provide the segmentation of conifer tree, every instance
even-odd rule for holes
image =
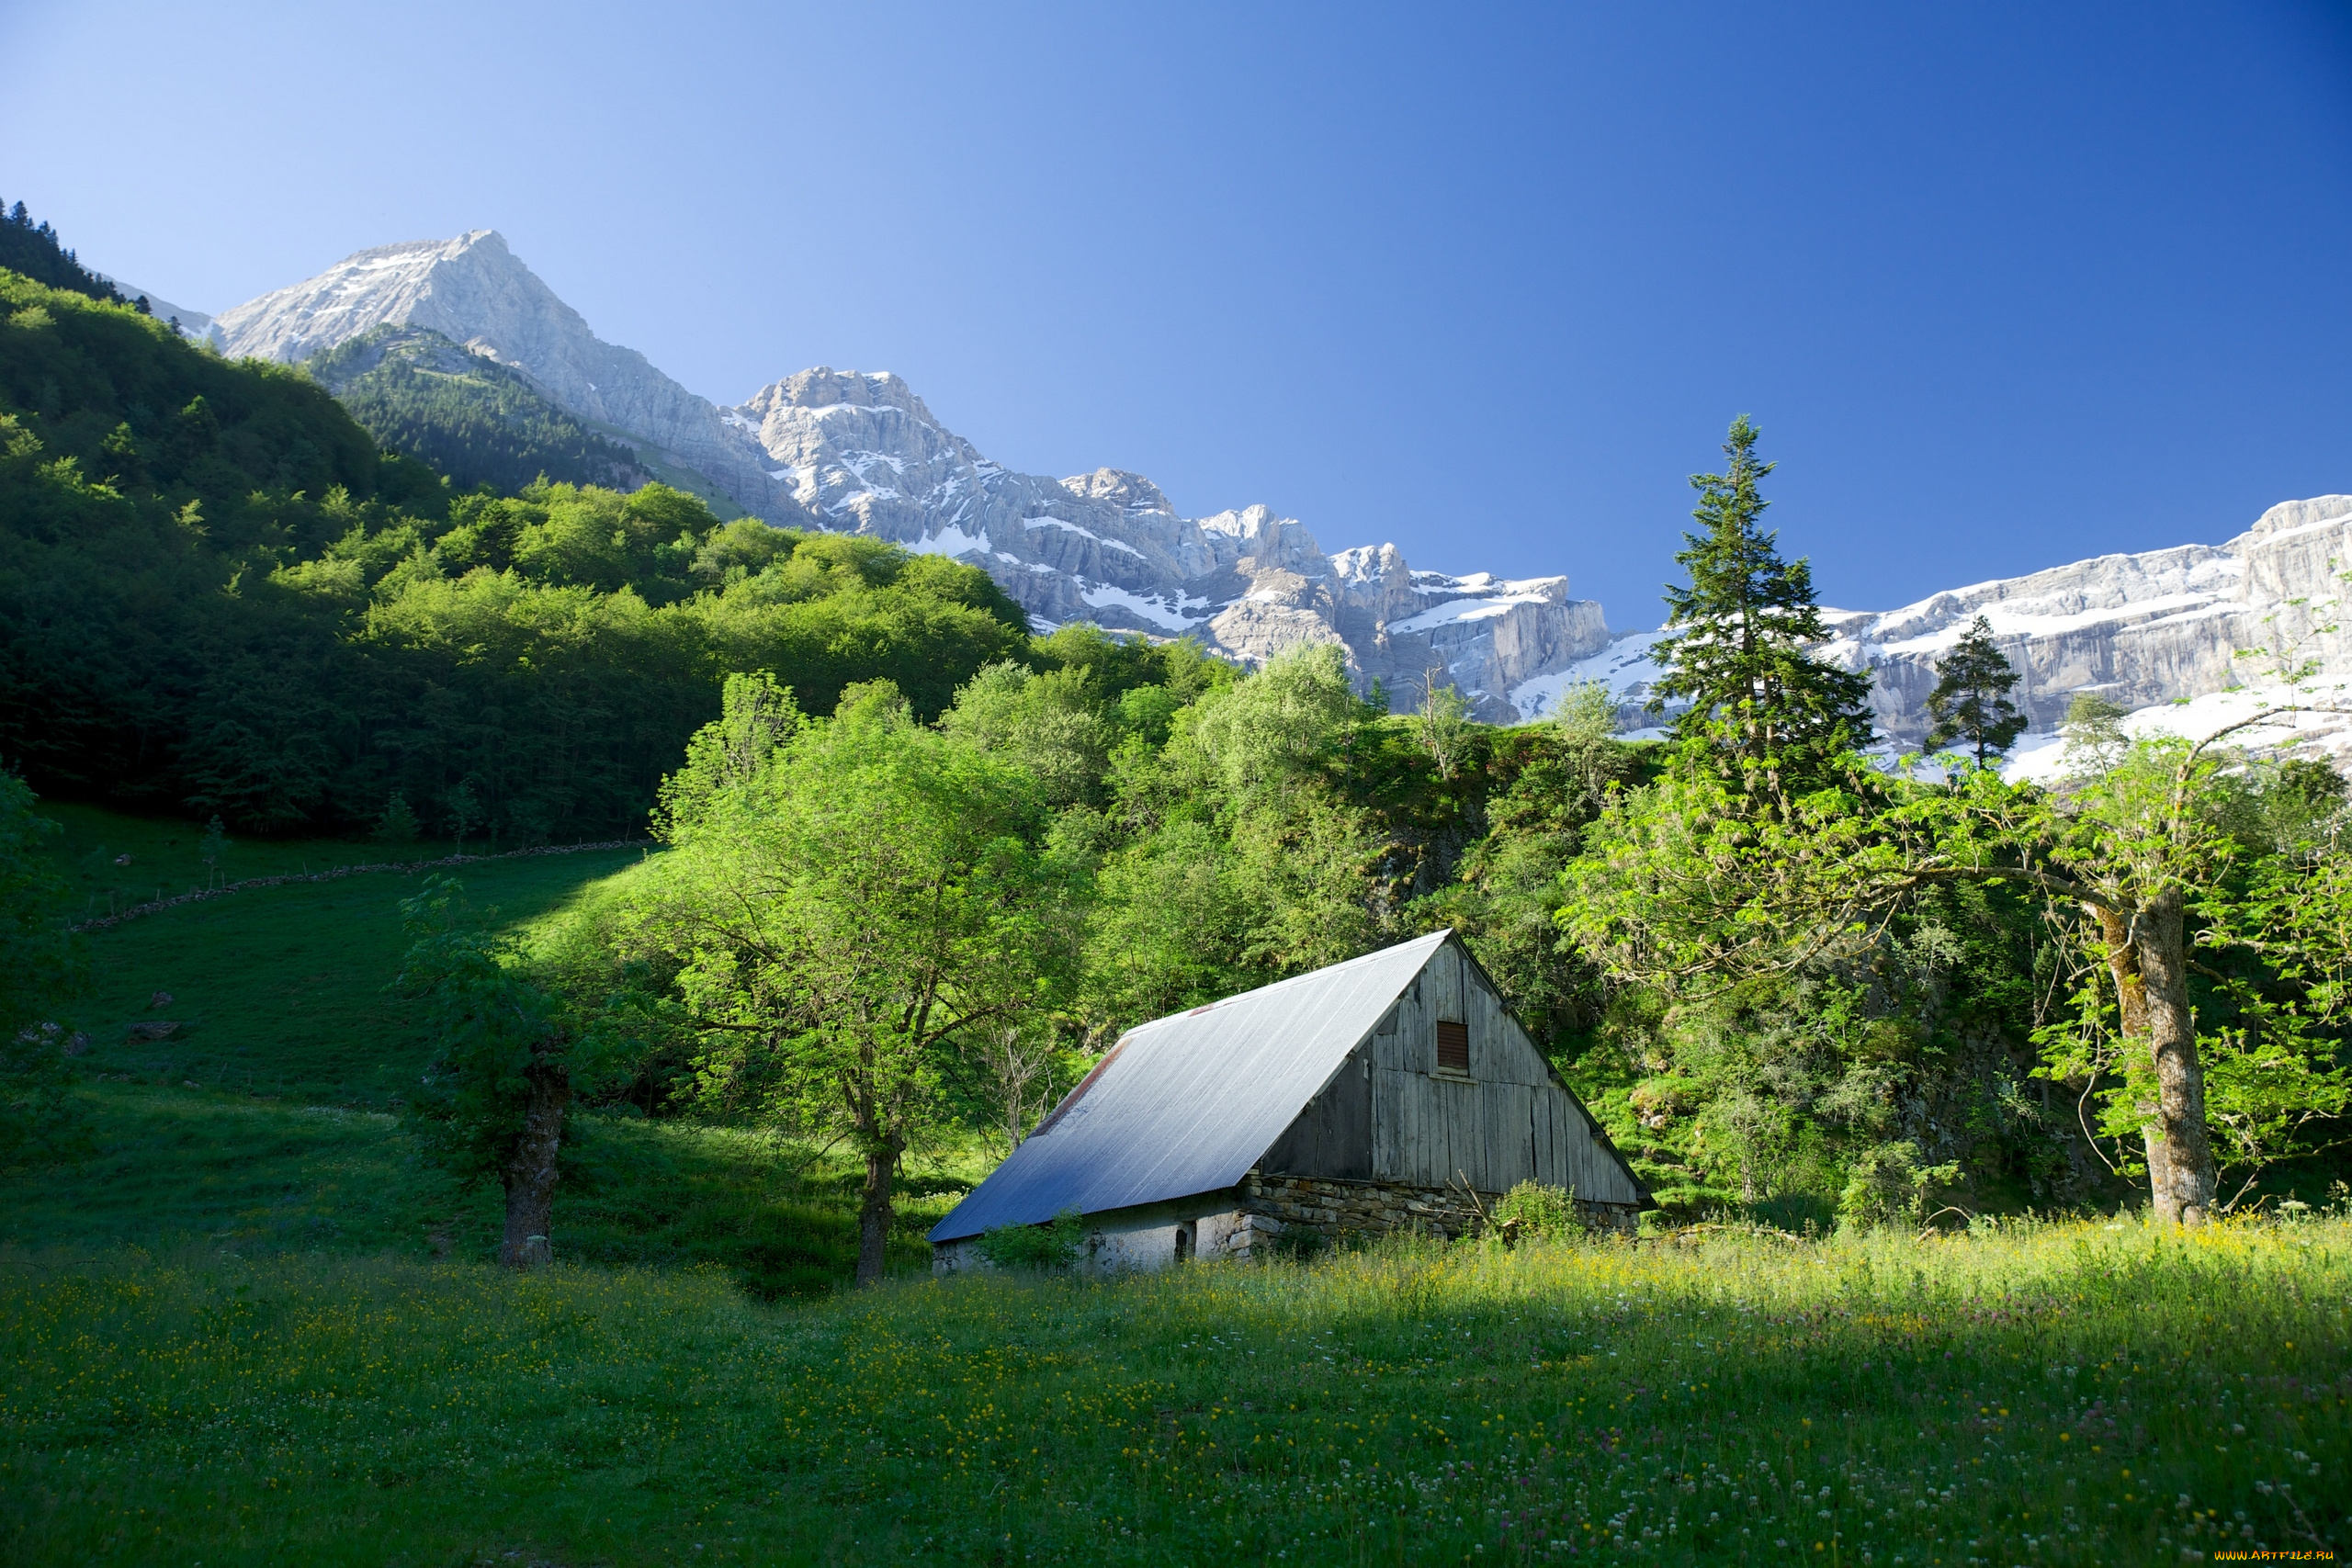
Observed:
[[[2027,718],[2006,695],[2021,678],[1994,641],[1988,619],[1980,614],[1937,669],[1940,681],[1926,701],[1932,724],[1925,741],[1929,752],[1940,752],[1960,740],[1973,747],[1977,768],[1988,766],[1988,757],[2005,752],[2027,726]]]
[[[1777,535],[1759,526],[1768,503],[1758,484],[1776,465],[1757,459],[1758,430],[1744,414],[1733,423],[1723,449],[1729,461],[1724,473],[1692,476],[1702,500],[1693,513],[1706,532],[1685,534],[1689,547],[1675,558],[1690,575],[1690,585],[1667,590],[1669,637],[1652,655],[1665,667],[1652,711],[1662,711],[1666,698],[1687,698],[1692,705],[1674,721],[1678,737],[1704,737],[1718,721],[1729,722],[1741,752],[1755,759],[1829,752],[1867,743],[1873,732],[1865,705],[1871,680],[1815,660],[1804,650],[1829,637],[1815,599],[1808,559],[1784,562],[1776,550]]]

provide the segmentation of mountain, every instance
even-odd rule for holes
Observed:
[[[464,491],[484,484],[502,491],[520,491],[539,478],[631,491],[651,479],[631,448],[599,436],[542,394],[529,377],[425,327],[387,323],[307,359],[303,367],[387,448],[425,461]]]
[[[778,524],[858,532],[984,566],[1034,619],[1048,626],[1078,619],[1161,637],[1189,633],[1231,656],[1253,661],[1306,641],[1340,644],[1366,685],[1377,679],[1404,705],[1432,675],[1463,688],[1483,717],[1511,716],[1504,692],[1602,649],[1609,637],[1599,604],[1569,598],[1565,576],[1515,581],[1413,570],[1392,545],[1326,554],[1302,524],[1260,504],[1187,520],[1148,479],[1111,468],[1067,479],[1016,473],[990,461],[942,424],[899,377],[819,368],[777,380],[736,407],[721,409],[686,391],[634,352],[605,343],[489,230],[455,238],[363,250],[313,278],[221,312],[216,324],[225,354],[300,362],[390,323],[423,328],[522,374],[547,398],[596,432],[629,442],[655,475]]]
[[[425,327],[526,374],[550,400],[601,434],[626,440],[657,478],[706,496],[722,493],[745,511],[778,521],[796,520],[765,471],[764,454],[712,405],[660,373],[637,352],[605,343],[510,252],[495,231],[477,231],[451,240],[388,245],[357,253],[316,276],[235,307],[215,318],[222,349],[228,355],[297,363],[388,322]]]
[[[220,345],[220,334],[211,316],[198,310],[176,304],[153,292],[119,278],[107,277],[103,280],[115,288],[125,301],[147,300],[150,313],[157,320],[176,327],[182,335],[199,342],[209,341],[216,349]]]
[[[1453,682],[1488,720],[1534,717],[1578,682],[1601,681],[1618,694],[1627,728],[1644,727],[1657,631],[1611,637],[1598,604],[1569,598],[1565,576],[1514,581],[1413,570],[1389,544],[1326,552],[1304,524],[1261,504],[1186,519],[1147,478],[1113,468],[1059,479],[1005,469],[944,426],[900,377],[820,367],[784,378],[729,409],[695,397],[633,352],[604,343],[490,231],[364,251],[313,278],[224,312],[217,321],[226,353],[298,361],[390,321],[427,328],[526,376],[548,400],[597,431],[628,440],[661,478],[688,468],[745,511],[775,523],[858,532],[982,566],[1042,626],[1081,620],[1160,637],[1186,634],[1250,662],[1302,642],[1339,643],[1367,686],[1376,679],[1405,706],[1431,677]],[[2334,601],[2337,561],[2352,561],[2352,500],[2283,502],[2230,542],[2110,557],[1939,593],[1893,612],[1832,612],[1825,658],[1875,672],[1878,724],[1896,744],[1918,743],[1936,660],[1981,612],[2024,677],[2017,693],[2036,728],[2022,750],[2043,750],[2075,694],[2094,690],[2164,723],[2195,723],[2211,705],[2165,718],[2177,699],[2212,700],[2259,677],[2237,650],[2288,640],[2352,679],[2352,648],[2295,600]]]
[[[2336,631],[2352,556],[2352,496],[2330,495],[2277,504],[2227,542],[2101,557],[2024,576],[1946,591],[1891,612],[1826,612],[1835,637],[1817,653],[1847,669],[1872,671],[1874,720],[1894,744],[1917,748],[1927,730],[1926,699],[1937,682],[1935,665],[1981,614],[2021,679],[2012,696],[2032,722],[2018,758],[2032,773],[2060,764],[2053,737],[2076,694],[2095,693],[2135,713],[2132,727],[2201,736],[2284,693],[2279,660],[2315,665],[2309,685],[2326,693],[2352,681],[2352,631]],[[1656,723],[1643,709],[1657,672],[1648,655],[1662,633],[1645,632],[1618,638],[1594,655],[1513,689],[1513,705],[1529,716],[1577,681],[1603,681],[1621,699],[1621,719],[1633,726]],[[2332,716],[2312,716],[2300,726],[2331,750],[2352,750],[2352,728]]]
[[[1340,644],[1364,681],[1380,680],[1398,703],[1407,703],[1434,670],[1491,716],[1510,713],[1501,694],[1511,686],[1602,647],[1609,636],[1598,604],[1569,599],[1565,576],[1520,581],[1411,570],[1393,545],[1326,554],[1302,524],[1261,505],[1186,520],[1148,478],[1112,468],[1060,479],[1005,470],[944,427],[899,377],[818,368],[771,385],[729,412],[770,453],[799,509],[824,526],[872,535],[985,565],[1035,619],[1051,626],[1079,620],[1159,636],[1191,634],[1234,657],[1253,662],[1304,642]]]

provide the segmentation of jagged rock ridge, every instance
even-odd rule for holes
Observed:
[[[390,321],[425,327],[529,376],[555,403],[604,430],[633,437],[651,465],[690,469],[748,512],[774,522],[859,532],[982,564],[1038,622],[1081,621],[1159,636],[1192,634],[1233,657],[1254,661],[1304,642],[1339,644],[1366,685],[1376,679],[1404,705],[1432,678],[1462,687],[1482,717],[1513,716],[1507,692],[1602,649],[1609,637],[1599,604],[1568,598],[1565,576],[1519,581],[1412,570],[1392,545],[1325,554],[1302,524],[1261,505],[1186,520],[1148,479],[1112,468],[1065,479],[1016,473],[992,462],[941,424],[899,377],[815,368],[771,384],[737,407],[718,409],[663,376],[637,353],[605,343],[486,229],[455,238],[363,250],[315,277],[222,312],[216,326],[226,352],[296,362]]]

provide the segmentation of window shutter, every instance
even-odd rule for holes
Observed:
[[[1439,1070],[1468,1075],[1469,1070],[1469,1048],[1466,1024],[1461,1021],[1439,1021],[1436,1024],[1437,1050],[1437,1063]]]

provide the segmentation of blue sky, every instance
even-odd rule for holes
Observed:
[[[1653,625],[1698,470],[1739,411],[1762,424],[1784,549],[1811,557],[1826,601],[1865,608],[2096,554],[2227,537],[2276,500],[2352,490],[2352,19],[2324,4],[1507,7],[446,6],[96,6],[0,2],[0,195],[55,221],[86,261],[194,307],[220,310],[369,245],[492,226],[601,333],[721,401],[810,364],[903,373],[947,424],[1009,466],[1060,475],[1108,464],[1150,474],[1189,514],[1261,501],[1305,519],[1326,548],[1394,539],[1418,567],[1566,573],[1622,627]]]

